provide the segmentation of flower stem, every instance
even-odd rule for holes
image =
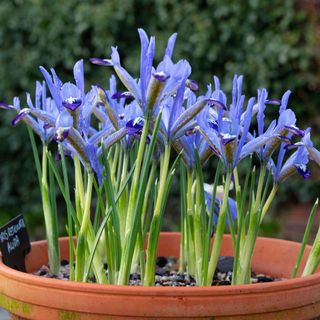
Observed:
[[[295,278],[299,269],[304,252],[306,246],[308,241],[311,229],[316,212],[317,206],[318,208],[318,203],[319,199],[317,198],[316,202],[315,202],[310,214],[303,238],[301,245],[301,249],[300,249],[296,263],[293,271],[291,275],[291,278]],[[316,237],[314,242],[314,244],[317,239],[317,237]],[[320,232],[320,228],[319,227],[318,233]]]
[[[170,160],[171,145],[166,143],[164,154],[163,162],[161,168],[158,194],[156,202],[154,211],[154,215],[152,219],[151,224],[146,254],[146,264],[144,284],[148,286],[154,285],[155,272],[156,256],[156,250],[158,242],[160,230],[162,208],[165,197],[165,188],[167,179]]]
[[[276,194],[279,187],[279,185],[275,183],[262,209],[262,211],[260,219],[260,224],[263,221],[264,217],[268,210]]]
[[[122,253],[118,282],[119,285],[123,285],[127,284],[128,279],[132,260],[133,252],[130,252],[134,249],[137,236],[131,233],[134,233],[138,231],[133,229],[134,216],[137,199],[138,198],[139,182],[143,160],[147,136],[149,131],[150,117],[146,117],[145,122],[143,128],[138,150],[137,157],[135,164],[135,170],[133,176],[129,199],[127,216],[126,223],[126,229],[124,237],[124,245]],[[131,238],[134,240],[134,244],[130,244],[129,238]]]
[[[224,193],[223,200],[219,215],[218,222],[214,238],[213,247],[212,246],[211,257],[209,263],[207,281],[206,285],[210,286],[211,285],[215,270],[217,265],[218,259],[220,252],[224,232],[226,223],[226,219],[228,206],[228,198],[231,181],[232,174],[232,170],[229,168],[227,172],[224,188]]]
[[[48,243],[49,266],[52,273],[55,274],[59,273],[60,267],[60,255],[58,235],[58,229],[57,216],[53,209],[52,204],[49,197],[48,174],[48,165],[47,159],[48,155],[48,149],[46,144],[43,144],[42,161],[42,174],[41,187],[42,203]]]

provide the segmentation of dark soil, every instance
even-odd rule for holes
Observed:
[[[195,279],[187,274],[186,272],[177,272],[178,266],[176,258],[172,257],[157,257],[156,273],[155,278],[155,286],[164,286],[185,287],[196,286]],[[231,285],[232,275],[233,257],[221,256],[219,259],[214,277],[212,282],[212,286],[218,286]],[[57,275],[51,274],[48,266],[43,266],[37,271],[33,273],[36,275],[48,278],[53,278],[68,281],[70,273],[70,267],[68,261],[62,259],[61,264],[60,273]],[[251,274],[251,283],[257,283],[280,281],[284,279],[275,278],[264,274],[257,274],[253,272]],[[130,275],[129,285],[134,286],[141,286],[141,277],[139,273],[135,273]],[[91,282],[95,282],[95,280],[91,278]]]

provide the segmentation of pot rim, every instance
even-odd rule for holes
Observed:
[[[228,286],[181,287],[141,286],[117,285],[89,283],[85,283],[47,278],[42,277],[28,273],[21,272],[4,265],[0,258],[0,274],[6,277],[17,281],[36,286],[47,287],[52,289],[56,288],[60,290],[71,291],[76,290],[76,291],[100,294],[127,295],[146,295],[175,296],[179,295],[184,296],[214,296],[242,294],[250,294],[265,293],[279,291],[288,291],[297,288],[318,286],[320,281],[320,271],[312,275],[293,279],[288,279],[274,282]],[[293,245],[301,245],[300,243],[292,241],[273,238],[259,237],[259,239],[270,242],[285,243]],[[180,234],[177,232],[161,232],[164,234]],[[46,240],[42,240],[35,243],[46,243]],[[230,235],[223,235],[226,237],[230,237]],[[65,237],[59,238],[64,239]]]

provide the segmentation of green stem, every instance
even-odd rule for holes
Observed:
[[[119,215],[120,230],[121,238],[121,243],[123,247],[124,242],[124,238],[126,227],[126,219],[128,203],[128,188],[126,187],[124,191],[119,200],[119,211],[118,209]],[[126,179],[128,171],[128,165],[129,159],[127,151],[125,150],[124,152],[121,176],[120,184],[120,188],[123,185]]]
[[[307,242],[308,241],[311,229],[315,215],[318,204],[319,199],[317,199],[316,202],[315,202],[310,214],[303,238],[301,246],[296,263],[293,271],[291,275],[291,278],[295,278],[297,274],[298,269],[299,269]],[[320,232],[320,228],[319,227],[318,233]],[[315,241],[317,238],[316,236],[316,238]]]
[[[66,161],[62,144],[59,144],[58,147],[61,158],[62,170],[63,172],[64,184],[63,188],[66,195],[66,199],[65,197],[67,208],[68,231],[69,241],[69,255],[70,275],[70,280],[74,282],[74,249],[73,234],[72,213],[71,215],[72,207],[71,201],[70,197],[69,182],[68,178]]]
[[[192,192],[193,176],[193,172],[190,168],[187,171],[187,201],[186,234],[186,239],[188,251],[187,262],[187,271],[189,275],[195,276],[195,259],[194,236],[194,232],[193,209],[193,196]]]
[[[160,230],[161,213],[164,199],[165,197],[165,189],[170,161],[170,156],[171,146],[168,142],[165,147],[164,156],[160,174],[159,187],[158,194],[154,210],[154,215],[152,219],[148,241],[146,253],[146,267],[145,272],[144,285],[150,286],[154,284],[155,273],[156,257],[156,250],[158,242]]]
[[[82,216],[84,208],[85,196],[84,192],[83,181],[81,165],[80,161],[77,155],[74,155],[73,160],[74,160],[75,176],[75,196],[76,206],[77,216],[80,224],[82,220]]]
[[[48,150],[47,145],[43,144],[42,161],[42,174],[41,187],[42,203],[48,243],[49,266],[52,273],[55,274],[59,273],[60,267],[60,255],[58,235],[58,230],[57,215],[53,211],[52,204],[50,203],[50,199],[48,181],[48,161],[47,163],[48,155]]]
[[[307,260],[306,265],[303,271],[302,276],[305,276],[313,274],[316,270],[320,262],[320,226],[312,246],[309,256]],[[318,199],[317,199],[313,207],[311,214],[312,217],[315,213],[318,205]],[[305,243],[307,240],[304,239]]]
[[[150,120],[150,116],[147,116],[144,124],[138,150],[137,157],[135,164],[135,169],[133,177],[132,182],[129,199],[127,216],[126,223],[126,229],[124,237],[124,247],[122,252],[121,263],[119,273],[118,284],[123,285],[127,284],[128,276],[128,271],[129,273],[132,258],[130,250],[131,245],[129,239],[131,235],[134,231],[132,227],[133,225],[134,214],[138,195],[140,174],[141,174],[141,170],[147,137],[149,129]],[[136,240],[136,237],[132,237]]]
[[[207,273],[209,262],[209,253],[210,249],[211,241],[213,226],[213,221],[215,202],[218,184],[219,181],[222,164],[223,163],[219,161],[215,174],[212,193],[211,198],[211,204],[209,212],[209,216],[207,226],[205,241],[203,259],[202,271],[201,286],[205,286],[207,282],[207,278],[208,274]]]
[[[232,170],[228,169],[224,186],[224,193],[223,200],[219,215],[218,222],[214,238],[214,240],[209,263],[207,281],[206,285],[211,286],[212,281],[218,260],[222,243],[223,236],[225,228],[228,205],[228,200],[230,185],[231,184]]]
[[[258,212],[260,205],[262,193],[263,188],[264,184],[266,168],[266,166],[267,165],[263,164],[262,165],[259,176],[257,191],[256,195],[256,199],[255,203],[254,212]]]
[[[94,177],[92,172],[88,173],[87,190],[85,195],[85,199],[83,217],[78,237],[77,242],[76,254],[76,258],[77,264],[76,262],[75,279],[77,281],[83,281],[85,273],[86,255],[86,245],[88,242],[89,252],[94,244],[94,239],[92,239],[92,235],[89,231],[90,219],[90,211],[92,194],[92,190]],[[95,259],[94,264],[96,270],[95,274],[97,278],[97,283],[102,283],[106,282],[106,277],[103,270],[103,267],[97,268],[97,264]]]
[[[202,238],[205,232],[205,231],[201,223],[201,211],[204,209],[201,207],[200,198],[200,189],[201,189],[199,180],[197,177],[196,184],[196,197],[194,215],[194,231],[195,257],[196,277],[196,281],[199,285],[201,280],[203,253],[204,249],[203,247],[204,243],[203,242],[203,238]]]
[[[278,184],[274,184],[270,194],[269,195],[262,209],[261,217],[260,220],[260,224],[263,221],[264,217],[268,210],[276,194],[279,187],[279,185]]]
[[[180,226],[181,230],[180,251],[179,268],[179,272],[185,272],[187,252],[186,233],[187,220],[186,206],[187,208],[186,201],[187,203],[186,196],[186,185],[185,172],[184,165],[182,161],[180,161]]]

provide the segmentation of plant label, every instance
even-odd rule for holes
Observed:
[[[31,247],[27,230],[25,222],[23,217],[24,216],[20,215],[15,218],[2,227],[0,229],[0,250],[2,254],[2,260],[4,264],[10,267],[19,271],[26,272],[25,263],[25,258],[26,254],[30,252]]]

